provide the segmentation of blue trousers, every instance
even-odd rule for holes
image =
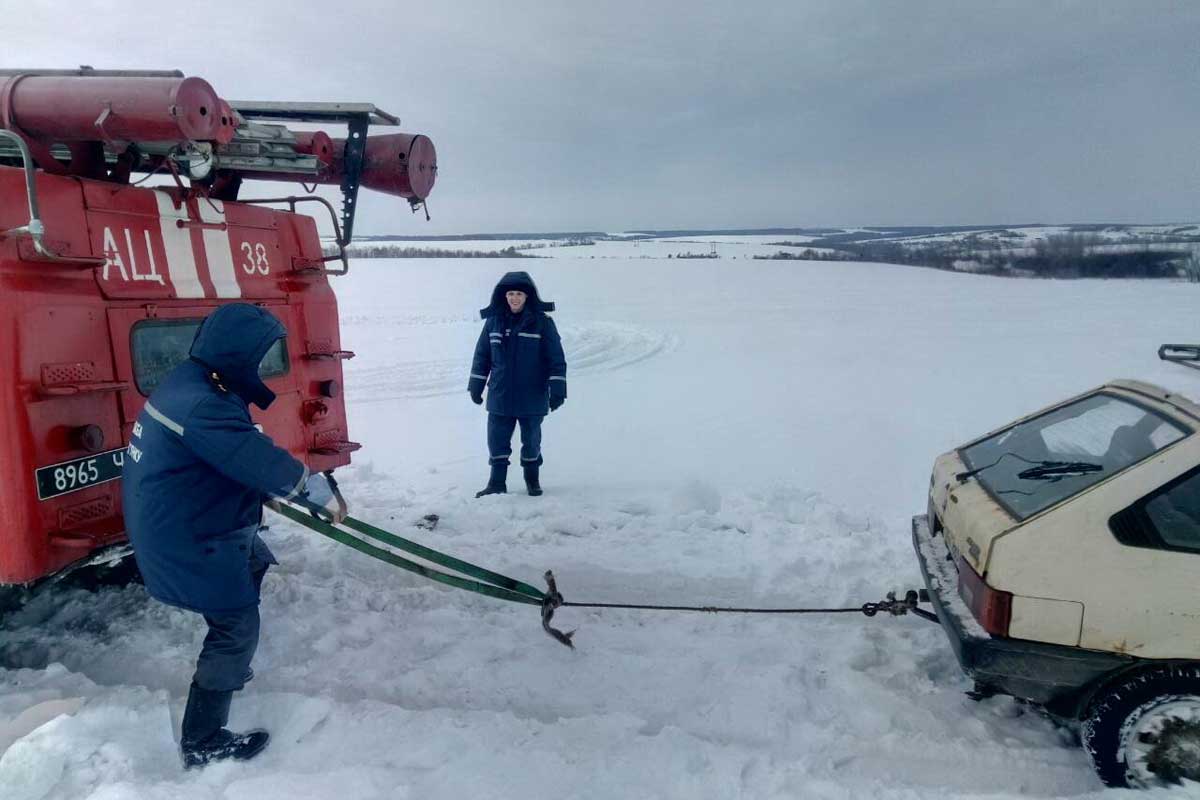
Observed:
[[[211,612],[202,614],[209,628],[198,657],[193,682],[202,688],[213,691],[238,691],[254,676],[250,666],[258,645],[260,630],[259,608],[257,603],[247,608],[229,612]],[[250,558],[251,574],[258,592],[269,565],[276,563],[274,557],[260,537],[256,535],[253,541]]]
[[[544,416],[515,417],[488,413],[487,437],[490,463],[508,463],[512,452],[511,440],[515,429],[519,424],[521,435],[521,465],[542,465],[541,444],[541,427]]]

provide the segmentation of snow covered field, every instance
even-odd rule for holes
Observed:
[[[1155,360],[1159,343],[1196,341],[1200,285],[1166,282],[1023,281],[873,264],[747,261],[763,244],[722,241],[718,260],[643,259],[635,242],[539,250],[548,260],[363,260],[337,285],[344,319],[343,345],[359,353],[345,368],[352,438],[366,444],[342,479],[356,516],[535,584],[552,567],[568,600],[706,604],[857,605],[920,582],[909,539],[909,517],[921,511],[935,455],[1031,409],[1115,377],[1137,377],[1200,396],[1200,376]],[[917,619],[739,617],[566,609],[557,620],[578,631],[574,653],[543,635],[535,610],[441,588],[368,559],[274,518],[269,537],[283,563],[266,578],[257,677],[235,701],[233,725],[270,727],[272,746],[254,762],[183,774],[172,738],[203,631],[197,617],[148,601],[139,586],[42,598],[15,616],[0,640],[0,798],[11,800],[51,798],[517,798],[982,798],[1107,796],[1069,733],[1003,697],[973,703],[941,629]],[[546,298],[555,301],[569,363],[569,400],[545,422],[544,496],[472,497],[486,480],[485,416],[464,391],[481,308],[505,269],[530,269]],[[442,516],[434,533],[410,527],[428,512]]]

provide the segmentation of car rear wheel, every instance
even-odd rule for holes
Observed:
[[[1200,665],[1187,665],[1143,672],[1105,689],[1091,704],[1081,730],[1084,746],[1098,775],[1106,785],[1142,788],[1176,784],[1183,780],[1200,781]]]

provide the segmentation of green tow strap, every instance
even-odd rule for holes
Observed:
[[[538,606],[543,606],[549,596],[532,586],[423,546],[348,516],[343,524],[355,532],[402,551],[479,580],[473,580],[441,572],[385,550],[337,528],[331,524],[287,503],[279,502],[271,505],[274,510],[291,520],[331,539],[376,559],[443,584],[503,600]]]
[[[378,528],[353,517],[347,517],[344,522],[345,526],[362,534],[426,560],[487,583],[527,596],[539,604],[547,597],[544,592],[528,584],[439,552]]]

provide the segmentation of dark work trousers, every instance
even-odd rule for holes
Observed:
[[[238,691],[254,676],[250,666],[258,645],[260,629],[259,607],[257,603],[244,609],[227,612],[211,612],[202,614],[209,628],[198,657],[193,682],[202,688],[214,691]],[[257,594],[269,566],[277,562],[259,536],[255,535],[251,549],[250,566]]]
[[[515,417],[488,413],[488,421],[487,434],[490,463],[508,463],[512,452],[511,442],[514,431],[519,422],[521,440],[521,465],[542,465],[541,446],[541,427],[544,416]]]

